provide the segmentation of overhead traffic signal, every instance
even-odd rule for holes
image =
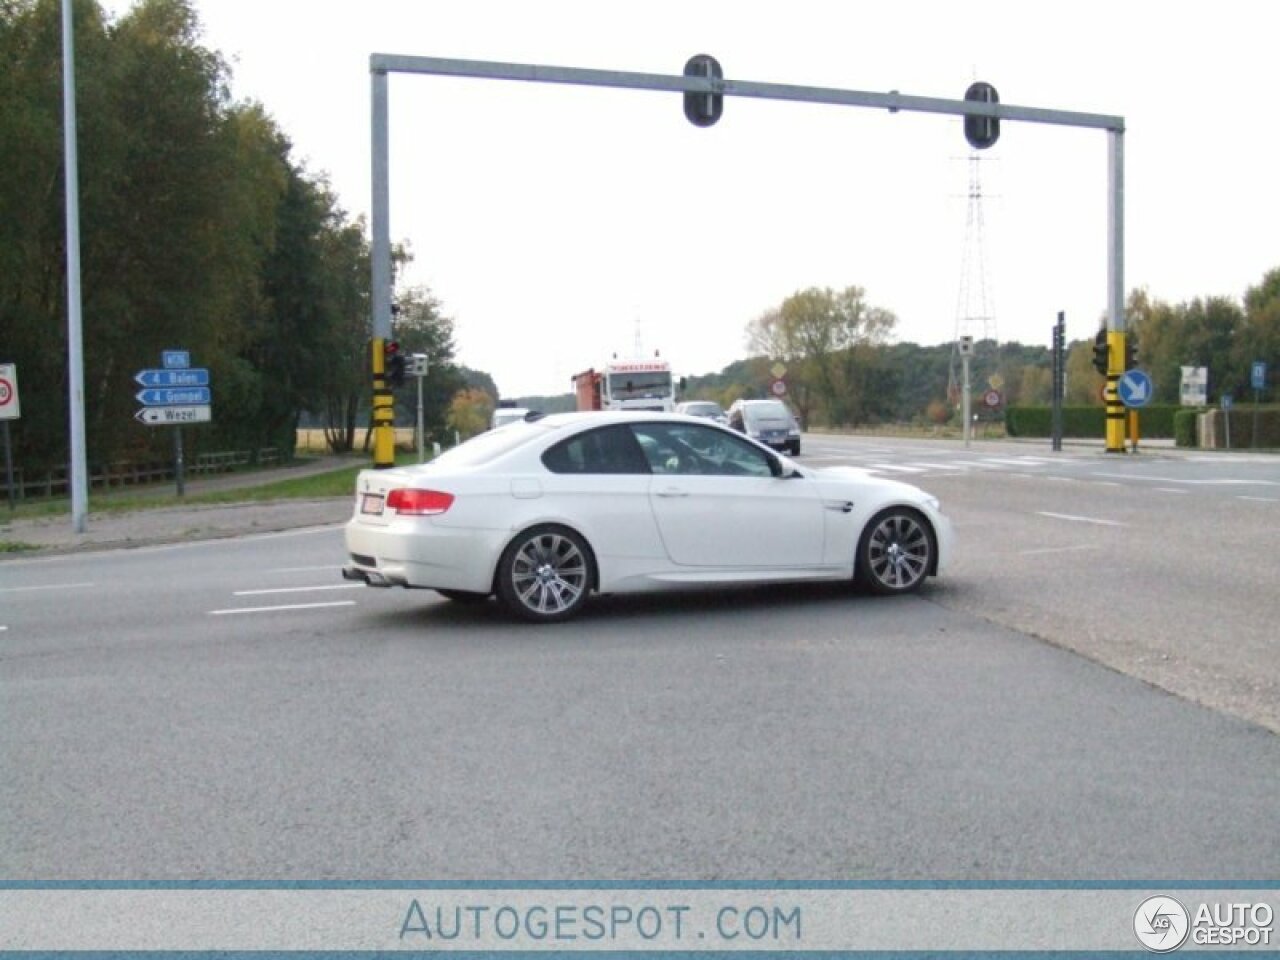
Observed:
[[[723,95],[718,93],[684,92],[684,112],[689,121],[698,127],[708,127],[715,124],[720,118],[723,110]],[[700,53],[690,58],[685,65],[683,75],[687,77],[701,77],[719,80],[723,78],[723,72],[719,63],[714,57]]]
[[[1097,333],[1093,347],[1093,367],[1101,374],[1105,376],[1108,372],[1109,360],[1109,351],[1107,335],[1107,330],[1104,326]]]
[[[989,148],[996,143],[1000,134],[1000,122],[998,117],[965,114],[964,129],[966,139],[973,148],[980,150]],[[970,85],[963,98],[967,101],[987,103],[999,103],[997,90],[989,83],[979,81]]]
[[[395,387],[403,385],[406,373],[406,357],[401,353],[398,341],[388,340],[384,344],[384,364],[385,378],[390,386]]]

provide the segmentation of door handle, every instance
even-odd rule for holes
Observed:
[[[688,491],[678,488],[673,488],[669,487],[656,492],[656,496],[667,498],[688,497]]]

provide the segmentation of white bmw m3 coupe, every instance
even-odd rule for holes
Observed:
[[[801,581],[856,580],[877,594],[912,592],[943,569],[952,550],[953,532],[936,499],[916,487],[849,468],[811,469],[706,418],[657,413],[586,412],[535,416],[471,439],[425,464],[359,473],[353,515],[344,530],[349,559],[342,576],[379,587],[427,588],[461,603],[495,596],[512,614],[530,621],[561,621],[578,613],[591,594]]]

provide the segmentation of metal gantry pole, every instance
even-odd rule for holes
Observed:
[[[68,314],[68,390],[70,445],[70,493],[73,529],[77,534],[86,532],[88,506],[84,398],[78,170],[72,0],[62,0],[65,197],[66,251]]]
[[[394,466],[394,397],[386,378],[384,345],[391,337],[391,292],[392,288],[389,213],[389,149],[388,80],[386,71],[373,70],[372,75],[372,197],[371,211],[372,331],[370,366],[372,377],[372,418],[374,434],[374,467],[384,469]]]
[[[563,67],[557,66],[383,54],[374,54],[369,58],[373,84],[373,199],[372,226],[374,338],[390,335],[390,257],[386,85],[389,72],[712,95],[875,108],[896,112],[920,112],[969,117],[973,116],[1102,130],[1108,133],[1108,338],[1112,366],[1124,364],[1125,326],[1123,276],[1123,145],[1124,119],[1118,116],[1026,107],[981,100],[953,100],[887,93],[741,81],[712,76],[681,76]],[[1123,370],[1108,370],[1107,450],[1124,450],[1124,414],[1114,385]],[[378,416],[378,394],[375,386],[375,422]],[[1118,419],[1112,420],[1113,407],[1118,408]]]

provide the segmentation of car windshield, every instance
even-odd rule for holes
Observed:
[[[669,395],[671,391],[671,374],[667,371],[628,371],[608,374],[608,387],[610,395],[617,400],[661,397]]]

